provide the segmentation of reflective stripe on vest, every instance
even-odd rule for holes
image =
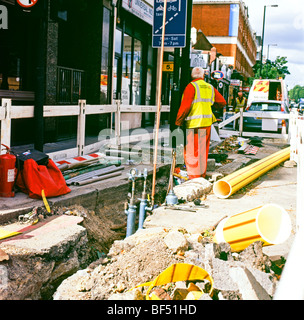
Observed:
[[[197,80],[199,81],[191,82],[195,89],[195,95],[194,99],[192,103],[191,109],[186,119],[185,118],[187,128],[196,128],[200,127],[211,126],[214,121],[215,117],[213,115],[211,107],[214,102],[214,87],[202,80]]]

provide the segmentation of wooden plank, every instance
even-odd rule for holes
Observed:
[[[120,108],[121,112],[157,112],[157,106],[136,105],[121,105]],[[161,107],[161,111],[164,112],[169,112],[170,110],[170,106],[166,105],[165,105]]]
[[[80,111],[80,109],[79,105],[55,105],[53,106],[44,106],[44,117],[48,117],[65,116],[78,116]]]
[[[231,122],[232,122],[240,117],[240,113],[236,113],[236,114],[230,117],[224,121],[218,124],[219,129],[223,128],[225,126]]]
[[[85,136],[85,131],[86,113],[85,115],[86,107],[86,100],[79,100],[79,107],[80,111],[78,116],[77,135],[77,140],[78,156],[82,156],[84,154]]]
[[[0,107],[0,121],[5,119],[5,108],[1,106]]]
[[[31,118],[35,117],[34,116],[34,106],[12,106],[11,109],[11,116],[10,114],[11,119]]]
[[[86,105],[86,114],[102,114],[116,112],[117,110],[117,106],[115,105]]]

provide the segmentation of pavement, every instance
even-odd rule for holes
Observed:
[[[197,209],[197,212],[192,212],[159,208],[155,210],[153,215],[147,218],[144,225],[145,228],[158,227],[182,227],[190,232],[197,233],[204,231],[215,225],[223,218],[265,205],[270,204],[275,204],[281,206],[289,215],[292,226],[292,230],[290,236],[284,243],[265,247],[263,249],[264,253],[270,256],[282,256],[286,258],[292,245],[294,239],[296,228],[296,209],[297,171],[297,167],[286,167],[281,164],[265,174],[241,190],[226,199],[217,198],[213,192],[207,195],[206,199],[202,202],[206,207]],[[279,150],[285,143],[280,141],[276,141],[271,139],[264,139],[264,145],[255,156],[249,156],[253,159],[261,159]],[[243,155],[233,153],[229,157],[236,160],[240,159]]]
[[[194,213],[160,208],[155,210],[146,220],[144,226],[145,228],[158,227],[171,227],[176,226],[190,229],[193,231],[207,229],[214,225],[224,217],[258,207],[265,204],[274,203],[280,205],[288,212],[291,219],[293,229],[289,238],[285,243],[264,248],[265,253],[271,256],[276,255],[283,256],[287,256],[293,241],[295,232],[296,207],[297,169],[295,166],[290,168],[280,165],[252,183],[247,189],[238,192],[227,199],[218,199],[213,193],[209,194],[204,202],[207,208],[201,208]],[[71,193],[54,198],[47,199],[50,205],[63,206],[69,206],[75,204],[80,204],[84,207],[94,206],[102,194],[107,190],[111,189],[117,192],[122,185],[128,186],[128,172],[133,166],[124,165],[124,169],[121,176],[83,186],[71,186]],[[35,207],[44,206],[43,201],[29,198],[28,195],[19,192],[12,198],[0,198],[0,226],[6,224],[20,215],[29,212]],[[251,159],[259,159],[275,152],[285,146],[287,142],[270,139],[263,139],[264,146],[260,148],[257,154],[252,156],[247,156]],[[150,176],[153,170],[153,165],[137,165],[136,168],[140,170],[147,168]],[[228,157],[233,160],[238,160],[245,155],[242,155],[231,152]],[[168,164],[159,164],[157,170],[169,170]]]

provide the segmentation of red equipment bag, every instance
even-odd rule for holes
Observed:
[[[60,170],[53,161],[52,159],[49,159],[47,165],[39,165],[35,160],[31,159],[24,160],[24,166],[20,171],[15,184],[19,187],[21,191],[28,194],[30,198],[39,199],[43,198],[42,197],[41,193],[43,189],[46,197],[54,197],[62,195],[70,192],[71,190],[66,184],[65,180]]]

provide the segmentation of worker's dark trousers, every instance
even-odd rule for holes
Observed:
[[[184,149],[184,158],[186,166],[189,179],[192,179],[200,177],[205,177],[207,168],[207,164],[211,132],[211,126],[207,127],[198,128],[190,129],[186,129],[186,145]]]

